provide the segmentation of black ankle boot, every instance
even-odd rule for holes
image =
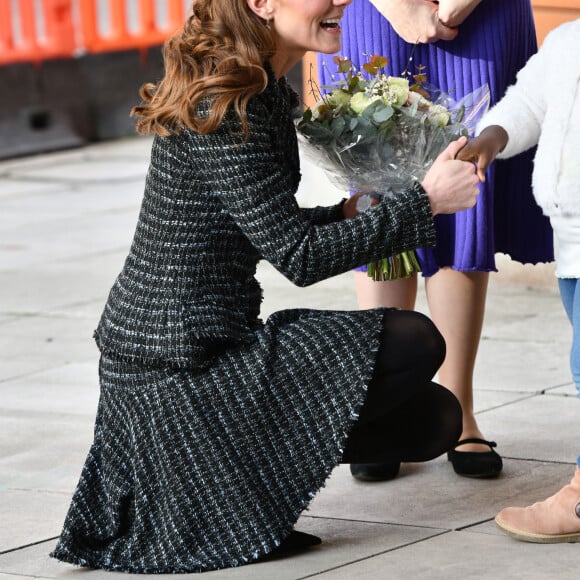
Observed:
[[[321,544],[321,539],[317,536],[294,530],[281,542],[281,544],[262,559],[271,558],[276,558],[294,555],[316,545]]]
[[[351,464],[350,467],[351,474],[355,479],[363,481],[387,481],[395,478],[399,472],[400,466],[400,462],[396,462],[392,463],[361,463]]]

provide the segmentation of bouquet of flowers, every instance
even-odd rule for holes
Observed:
[[[318,90],[319,101],[305,112],[296,126],[304,148],[327,173],[333,182],[346,190],[366,192],[356,204],[360,212],[372,208],[373,198],[382,195],[394,195],[409,188],[416,181],[421,181],[434,160],[450,142],[470,132],[476,122],[489,106],[489,90],[487,85],[468,95],[459,102],[454,102],[450,96],[429,85],[421,66],[418,74],[406,78],[389,76],[379,72],[389,63],[386,57],[374,55],[363,66],[363,71],[356,71],[348,58],[338,56],[334,59],[343,78],[330,87],[321,87],[330,91],[325,94]],[[368,274],[376,280],[391,280],[408,276],[421,270],[413,250],[369,264]]]

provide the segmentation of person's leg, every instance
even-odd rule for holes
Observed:
[[[483,323],[486,296],[489,277],[488,272],[460,272],[447,268],[442,268],[434,275],[426,280],[426,291],[430,312],[434,322],[442,333],[447,344],[448,354],[439,372],[439,382],[453,392],[461,404],[463,415],[463,427],[461,437],[457,444],[448,454],[448,458],[452,463],[454,471],[460,475],[470,477],[496,477],[503,468],[502,458],[493,450],[497,443],[485,440],[477,424],[473,408],[473,374]]]
[[[580,457],[579,455],[574,476],[570,483],[545,500],[524,508],[510,507],[501,510],[496,517],[498,527],[515,539],[536,543],[580,542]],[[580,284],[577,278],[559,278],[558,281],[562,303],[573,328],[573,338],[570,356],[571,372],[580,396]]]
[[[392,281],[378,282],[374,281],[366,272],[357,271],[354,273],[355,279],[355,285],[358,303],[361,310],[370,309],[380,307],[392,307],[407,310],[413,310],[415,306],[417,291],[417,276],[413,275],[409,277]]]
[[[428,383],[417,388],[412,396],[405,401],[400,403],[388,413],[368,423],[358,423],[351,432],[342,459],[343,463],[376,465],[387,464],[397,464],[401,462],[421,462],[433,459],[448,451],[455,443],[461,431],[461,408],[455,396],[447,389],[435,383]]]
[[[407,278],[391,281],[377,282],[368,276],[367,271],[355,271],[355,285],[358,302],[360,309],[369,309],[379,307],[391,307],[406,310],[414,310],[417,292],[417,275],[413,275]],[[400,461],[395,462],[370,464],[364,463],[353,463],[350,467],[351,474],[358,479],[369,481],[383,481],[394,478],[399,473]]]
[[[570,353],[570,366],[572,377],[578,390],[578,395],[580,398],[580,284],[578,278],[559,278],[558,281],[561,297],[564,308],[572,326],[573,332],[572,343]]]
[[[447,345],[447,356],[439,371],[438,379],[440,383],[451,390],[459,400],[463,413],[463,430],[460,438],[483,438],[474,415],[473,406],[473,377],[475,362],[482,330],[489,274],[485,272],[460,272],[447,268],[442,268],[434,275],[426,279],[426,291],[430,314],[433,321],[442,334]],[[488,447],[472,444],[462,446],[461,451],[489,451]]]
[[[489,274],[485,272],[460,272],[443,267],[438,273],[426,279],[426,291],[431,316],[447,342],[447,356],[439,372],[439,382],[453,392],[460,402],[463,413],[463,429],[460,439],[483,439],[475,418],[473,408],[473,373],[483,322]],[[362,280],[357,272],[356,283],[361,309],[380,305],[414,308],[417,281],[416,277],[394,282],[376,282]],[[461,450],[450,453],[456,473],[473,476],[496,476],[502,469],[502,460],[488,445],[469,443],[459,446]],[[361,479],[385,480],[394,477],[398,471],[398,465],[351,466],[352,475]]]
[[[384,326],[372,380],[357,422],[351,431],[343,458],[344,462],[356,463],[377,462],[424,461],[433,458],[450,449],[461,431],[461,410],[456,398],[446,389],[430,381],[445,357],[445,344],[440,333],[429,319],[421,314],[407,311],[389,310],[384,313]]]

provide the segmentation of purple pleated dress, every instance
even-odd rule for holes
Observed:
[[[389,57],[386,73],[399,77],[408,66],[411,73],[416,72],[416,66],[424,64],[429,83],[452,95],[457,100],[488,82],[492,105],[500,99],[509,85],[513,83],[517,72],[537,49],[533,15],[529,0],[487,0],[481,3],[461,26],[455,40],[415,46],[405,42],[396,34],[388,22],[368,0],[355,0],[346,10],[342,23],[343,43],[340,54],[349,58],[358,69],[373,53]],[[440,267],[449,266],[460,271],[496,271],[495,253],[500,252],[523,264],[553,261],[553,241],[551,227],[534,200],[531,189],[532,161],[535,149],[511,159],[495,162],[490,169],[475,207],[457,214],[436,216],[437,243],[435,248],[417,250],[424,276],[432,276]],[[319,60],[320,85],[329,84],[336,69],[332,55],[320,55]],[[412,53],[413,61],[408,63]]]

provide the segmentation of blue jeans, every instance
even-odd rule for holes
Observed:
[[[572,325],[573,333],[572,344],[570,354],[570,367],[573,379],[579,392],[578,395],[580,398],[580,279],[576,278],[558,278],[558,282],[562,301],[567,315]]]
[[[578,391],[578,397],[580,397],[580,280],[577,278],[558,278],[558,282],[562,301],[567,315],[572,325],[573,333],[572,345],[570,353],[570,365],[572,376]],[[577,457],[577,465],[580,469],[580,456]]]

